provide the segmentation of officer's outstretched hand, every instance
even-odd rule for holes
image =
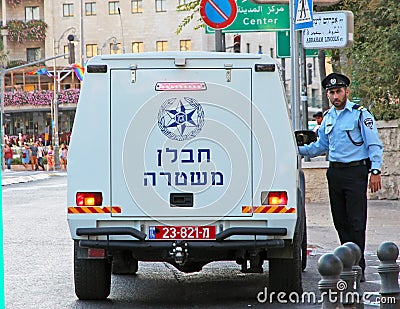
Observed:
[[[369,183],[369,187],[372,193],[376,192],[381,189],[381,176],[380,174],[376,175],[372,174],[371,173]]]

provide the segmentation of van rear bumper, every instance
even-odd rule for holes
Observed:
[[[75,233],[79,236],[87,236],[87,239],[76,239],[80,248],[85,249],[91,248],[100,249],[105,249],[109,256],[113,256],[119,252],[131,252],[132,257],[139,261],[156,261],[160,262],[165,261],[174,265],[179,269],[183,271],[198,271],[204,265],[210,262],[221,260],[235,260],[242,265],[244,270],[246,270],[245,261],[255,257],[257,261],[263,261],[266,257],[266,252],[270,250],[277,250],[282,251],[291,243],[291,239],[265,239],[265,237],[257,239],[257,236],[285,236],[287,232],[286,228],[235,227],[227,229],[217,234],[215,240],[148,240],[146,234],[134,228],[128,227],[108,227],[104,228],[77,228]],[[230,236],[247,236],[248,240],[242,239],[234,240],[228,239]],[[116,239],[115,235],[130,236],[134,239]],[[103,236],[103,239],[90,239],[92,236]],[[193,265],[186,269],[184,265]],[[253,266],[258,263],[253,261]],[[198,268],[192,266],[196,264]],[[260,270],[258,266],[257,272]]]
[[[181,241],[187,244],[189,248],[196,248],[231,249],[235,249],[239,248],[243,249],[270,248],[284,248],[284,240],[280,239],[271,239],[269,240],[248,240],[226,241],[219,242],[217,241]],[[110,250],[117,249],[170,249],[176,241],[139,241],[117,240],[79,240],[79,247],[98,248]]]
[[[287,235],[287,228],[265,228],[235,227],[229,228],[217,234],[215,240],[203,240],[199,241],[189,240],[181,240],[180,242],[184,242],[191,248],[212,248],[216,249],[255,248],[284,248],[284,239],[250,240],[226,240],[231,236],[243,235],[248,236],[283,236]],[[170,241],[166,240],[146,240],[146,234],[134,228],[128,227],[108,227],[106,228],[77,228],[75,233],[79,236],[97,236],[126,235],[131,236],[136,239],[130,240],[101,240],[79,239],[79,247],[114,249],[169,249],[173,244],[179,240]]]
[[[233,228],[229,228],[217,234],[216,235],[216,241],[218,242],[223,241],[229,237],[238,235],[243,236],[287,236],[287,228],[281,228],[239,227],[235,227]],[[131,236],[136,239],[140,241],[145,241],[147,236],[146,234],[134,228],[130,227],[109,227],[105,228],[76,228],[76,235],[81,236],[105,236],[118,235]]]

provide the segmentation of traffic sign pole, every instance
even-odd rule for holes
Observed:
[[[294,1],[296,0],[289,0],[290,18],[290,30],[291,52],[291,103],[292,125],[294,130],[300,130],[300,96],[299,85],[300,81],[299,76],[299,38],[298,34],[295,30],[295,17],[296,15]]]
[[[223,34],[221,29],[216,29],[215,32],[215,51],[218,52],[225,52],[225,43],[224,34]]]

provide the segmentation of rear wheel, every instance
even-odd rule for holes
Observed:
[[[75,292],[78,298],[82,300],[98,300],[105,299],[110,295],[111,279],[111,264],[106,258],[98,259],[78,258],[80,249],[77,241],[74,242],[74,270]]]
[[[306,221],[304,221],[304,227],[302,243],[301,250],[301,254],[302,268],[303,272],[306,268],[307,264],[307,232]]]
[[[277,293],[282,292],[286,292],[286,296],[292,292],[296,292],[299,296],[302,292],[302,266],[301,251],[300,244],[294,244],[293,249],[293,259],[269,259],[269,289]]]
[[[269,289],[277,293],[281,292],[285,292],[287,297],[292,291],[299,295],[303,293],[302,285],[302,278],[303,262],[306,259],[302,259],[302,254],[304,246],[305,224],[305,216],[304,218],[304,223],[297,224],[292,246],[292,258],[275,258],[269,260]]]

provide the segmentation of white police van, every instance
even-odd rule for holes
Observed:
[[[269,290],[302,292],[302,270],[305,266],[305,242],[304,178],[298,164],[297,147],[289,119],[284,89],[276,62],[266,55],[198,52],[166,52],[95,56],[88,62],[76,114],[69,151],[68,192],[68,221],[74,245],[75,292],[79,299],[105,299],[110,294],[111,274],[135,274],[138,270],[138,261],[161,261],[170,263],[182,272],[198,272],[208,263],[223,260],[236,261],[245,273],[263,272],[263,263],[268,260]]]

